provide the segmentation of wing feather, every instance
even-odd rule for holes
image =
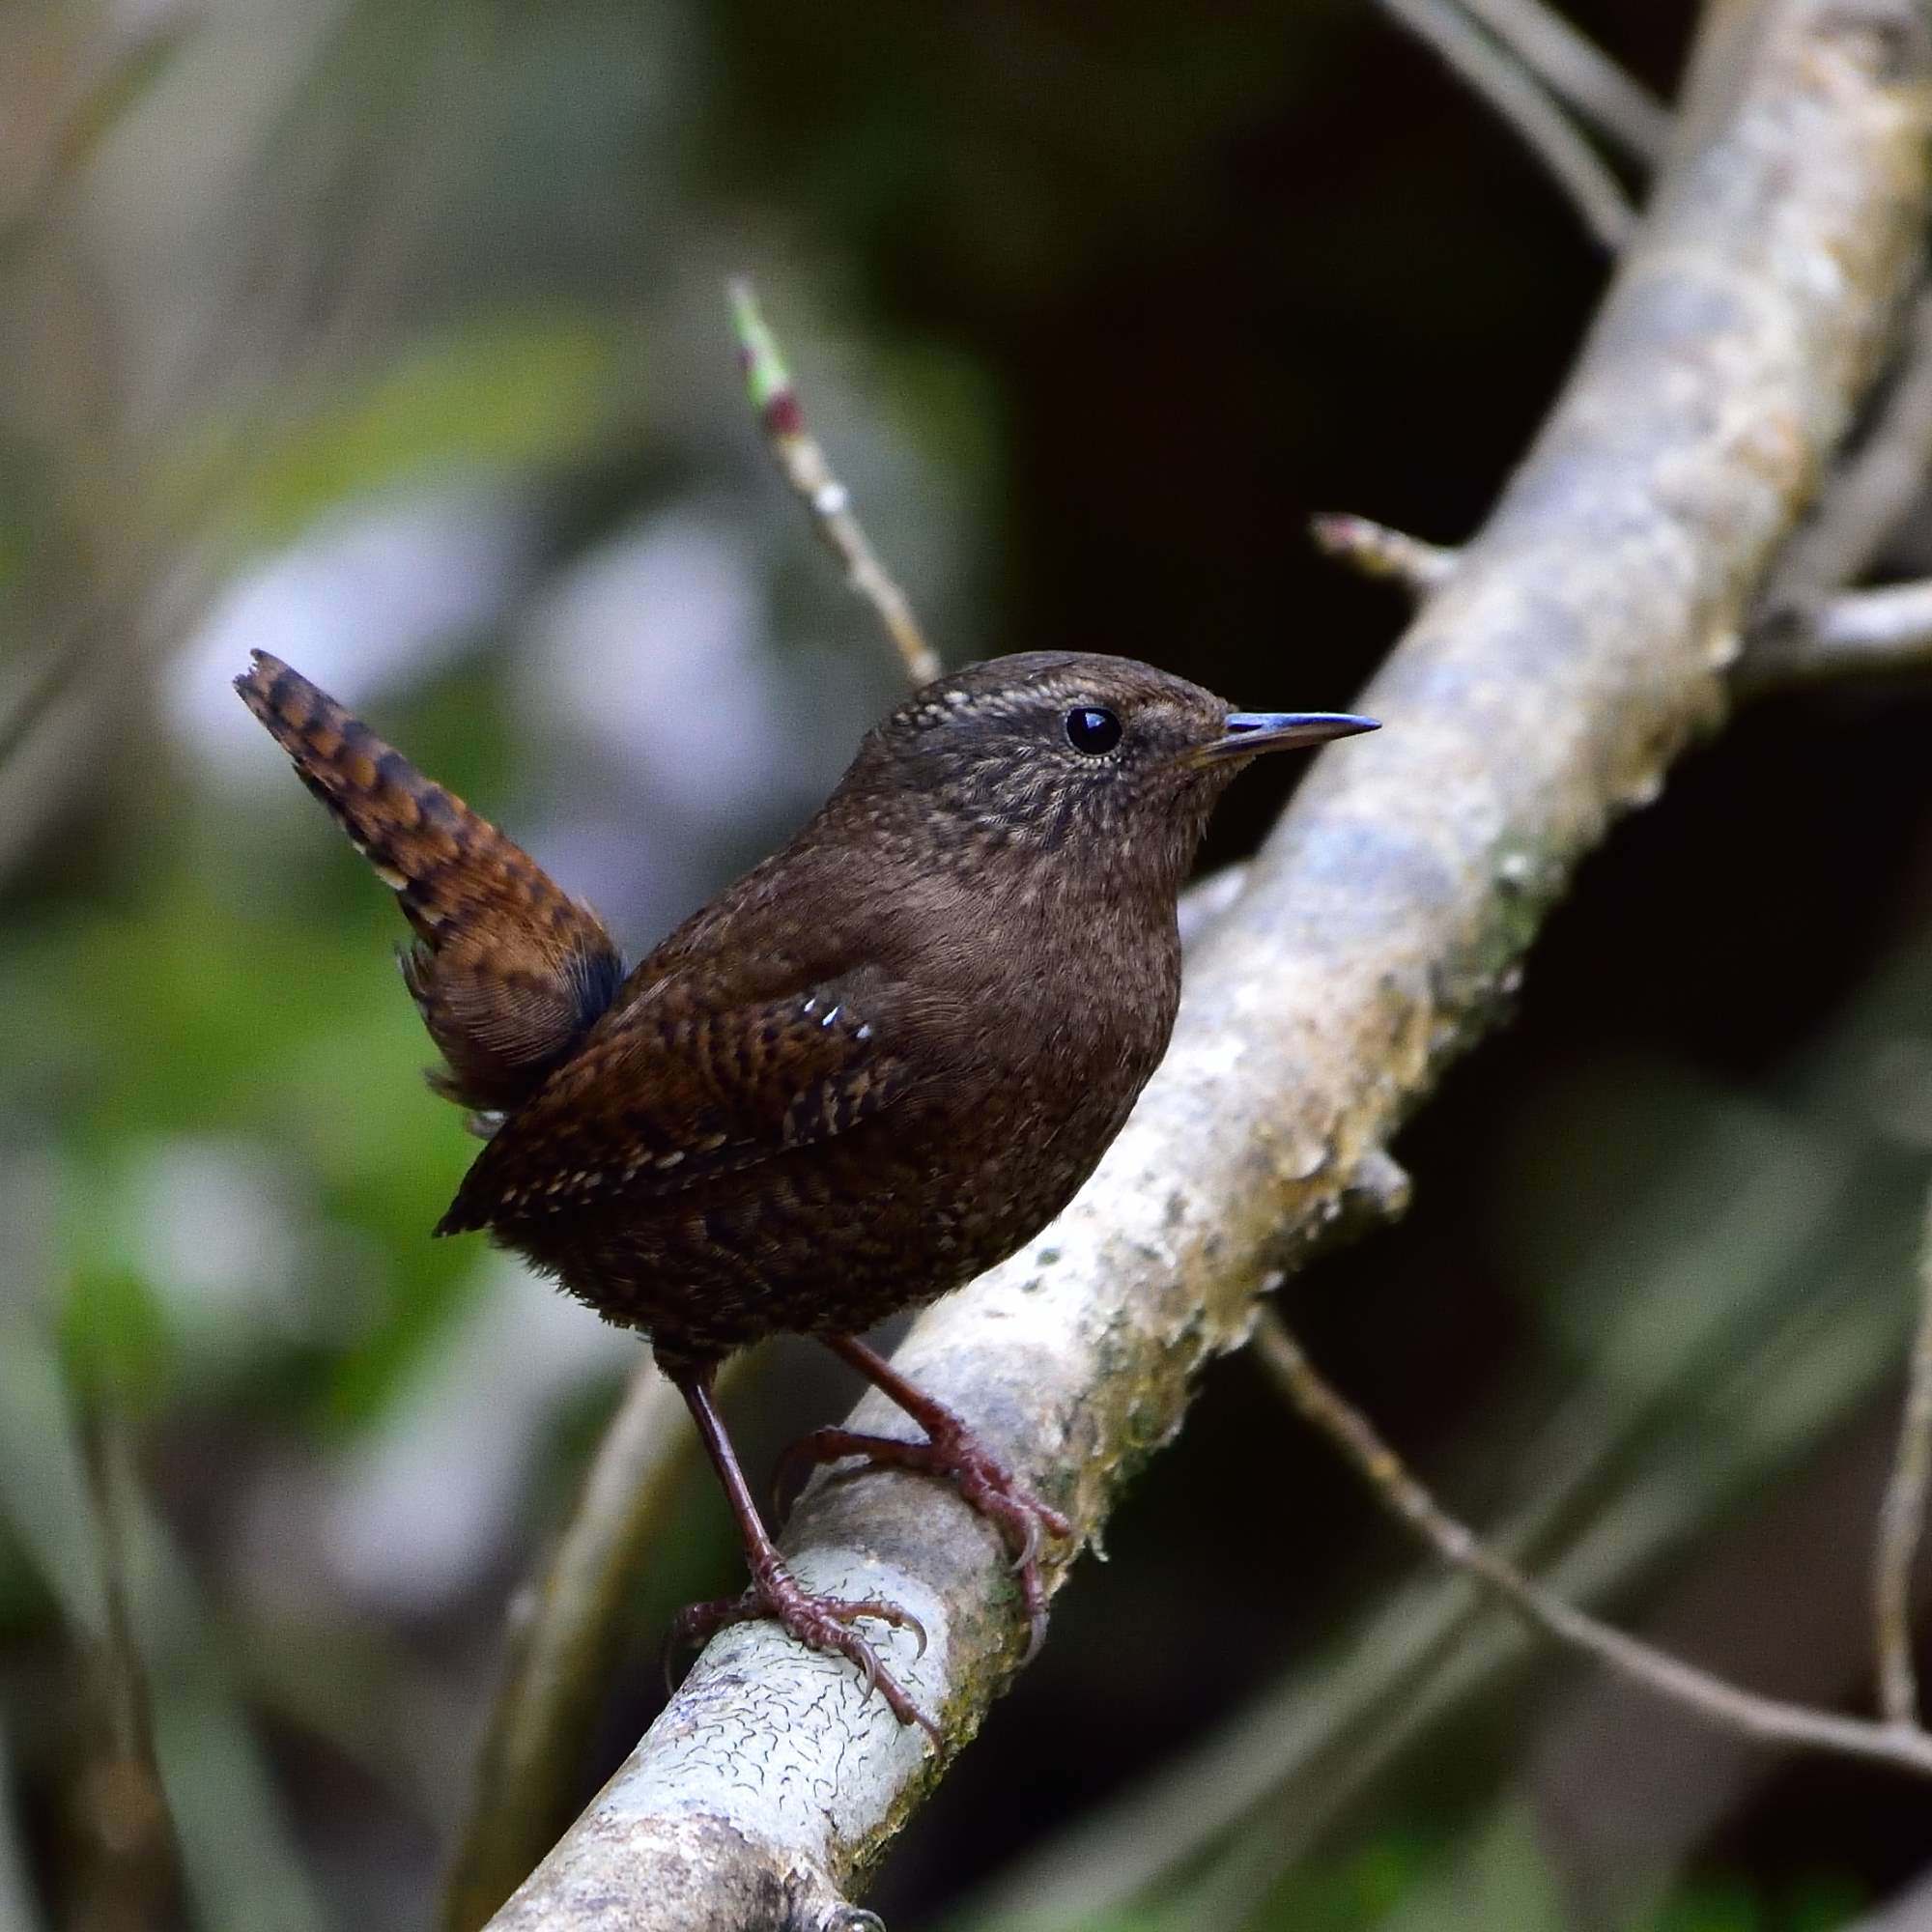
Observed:
[[[607,1023],[483,1149],[437,1231],[440,1235],[521,1223],[594,1204],[671,1197],[714,1177],[848,1131],[898,1102],[915,1084],[914,1066],[892,1043],[884,1015],[894,1003],[872,975],[870,985],[832,981],[777,999],[722,1007],[702,983],[677,982],[652,989]]]

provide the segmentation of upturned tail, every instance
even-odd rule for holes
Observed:
[[[401,955],[405,979],[448,1069],[431,1080],[449,1098],[488,1114],[515,1110],[574,1049],[615,996],[625,975],[621,955],[597,915],[563,892],[525,851],[447,790],[432,781],[322,691],[274,657],[256,650],[250,669],[234,681],[239,694],[291,757],[299,778],[321,799],[397,897],[418,939]]]

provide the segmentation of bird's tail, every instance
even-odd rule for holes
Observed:
[[[235,680],[238,693],[291,757],[302,781],[321,799],[397,897],[418,939],[402,956],[405,978],[448,1069],[431,1077],[440,1093],[483,1112],[511,1111],[528,1098],[613,1001],[624,977],[621,955],[596,914],[567,895],[521,848],[446,789],[433,782],[317,687],[272,656],[256,650],[250,669]]]

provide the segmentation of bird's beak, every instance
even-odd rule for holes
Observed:
[[[1181,762],[1198,766],[1245,759],[1268,752],[1305,747],[1379,728],[1378,721],[1359,715],[1321,713],[1230,713],[1223,722],[1223,737],[1185,753]]]

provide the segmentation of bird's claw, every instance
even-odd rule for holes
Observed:
[[[869,1435],[834,1428],[816,1430],[792,1445],[780,1458],[777,1485],[781,1487],[802,1467],[857,1457],[876,1465],[922,1473],[951,1481],[968,1506],[993,1523],[1008,1542],[1029,1624],[1029,1642],[1023,1661],[1031,1662],[1043,1642],[1046,1625],[1046,1595],[1038,1561],[1044,1531],[1064,1540],[1074,1533],[1070,1520],[1027,1491],[961,1422],[922,1441]]]
[[[1037,1564],[1042,1539],[1040,1520],[1037,1512],[1029,1509],[1025,1516],[1020,1548],[1013,1554],[1009,1566],[1009,1574],[1017,1575]]]
[[[690,1605],[676,1616],[667,1642],[665,1661],[668,1687],[671,1686],[673,1662],[681,1651],[697,1645],[720,1630],[742,1622],[772,1619],[807,1648],[843,1656],[859,1669],[867,1693],[878,1692],[902,1723],[917,1724],[940,1751],[944,1749],[943,1736],[853,1626],[864,1618],[911,1632],[917,1642],[916,1660],[924,1656],[928,1635],[921,1620],[898,1605],[878,1599],[847,1600],[809,1592],[782,1567],[765,1574],[757,1575],[743,1596]]]

